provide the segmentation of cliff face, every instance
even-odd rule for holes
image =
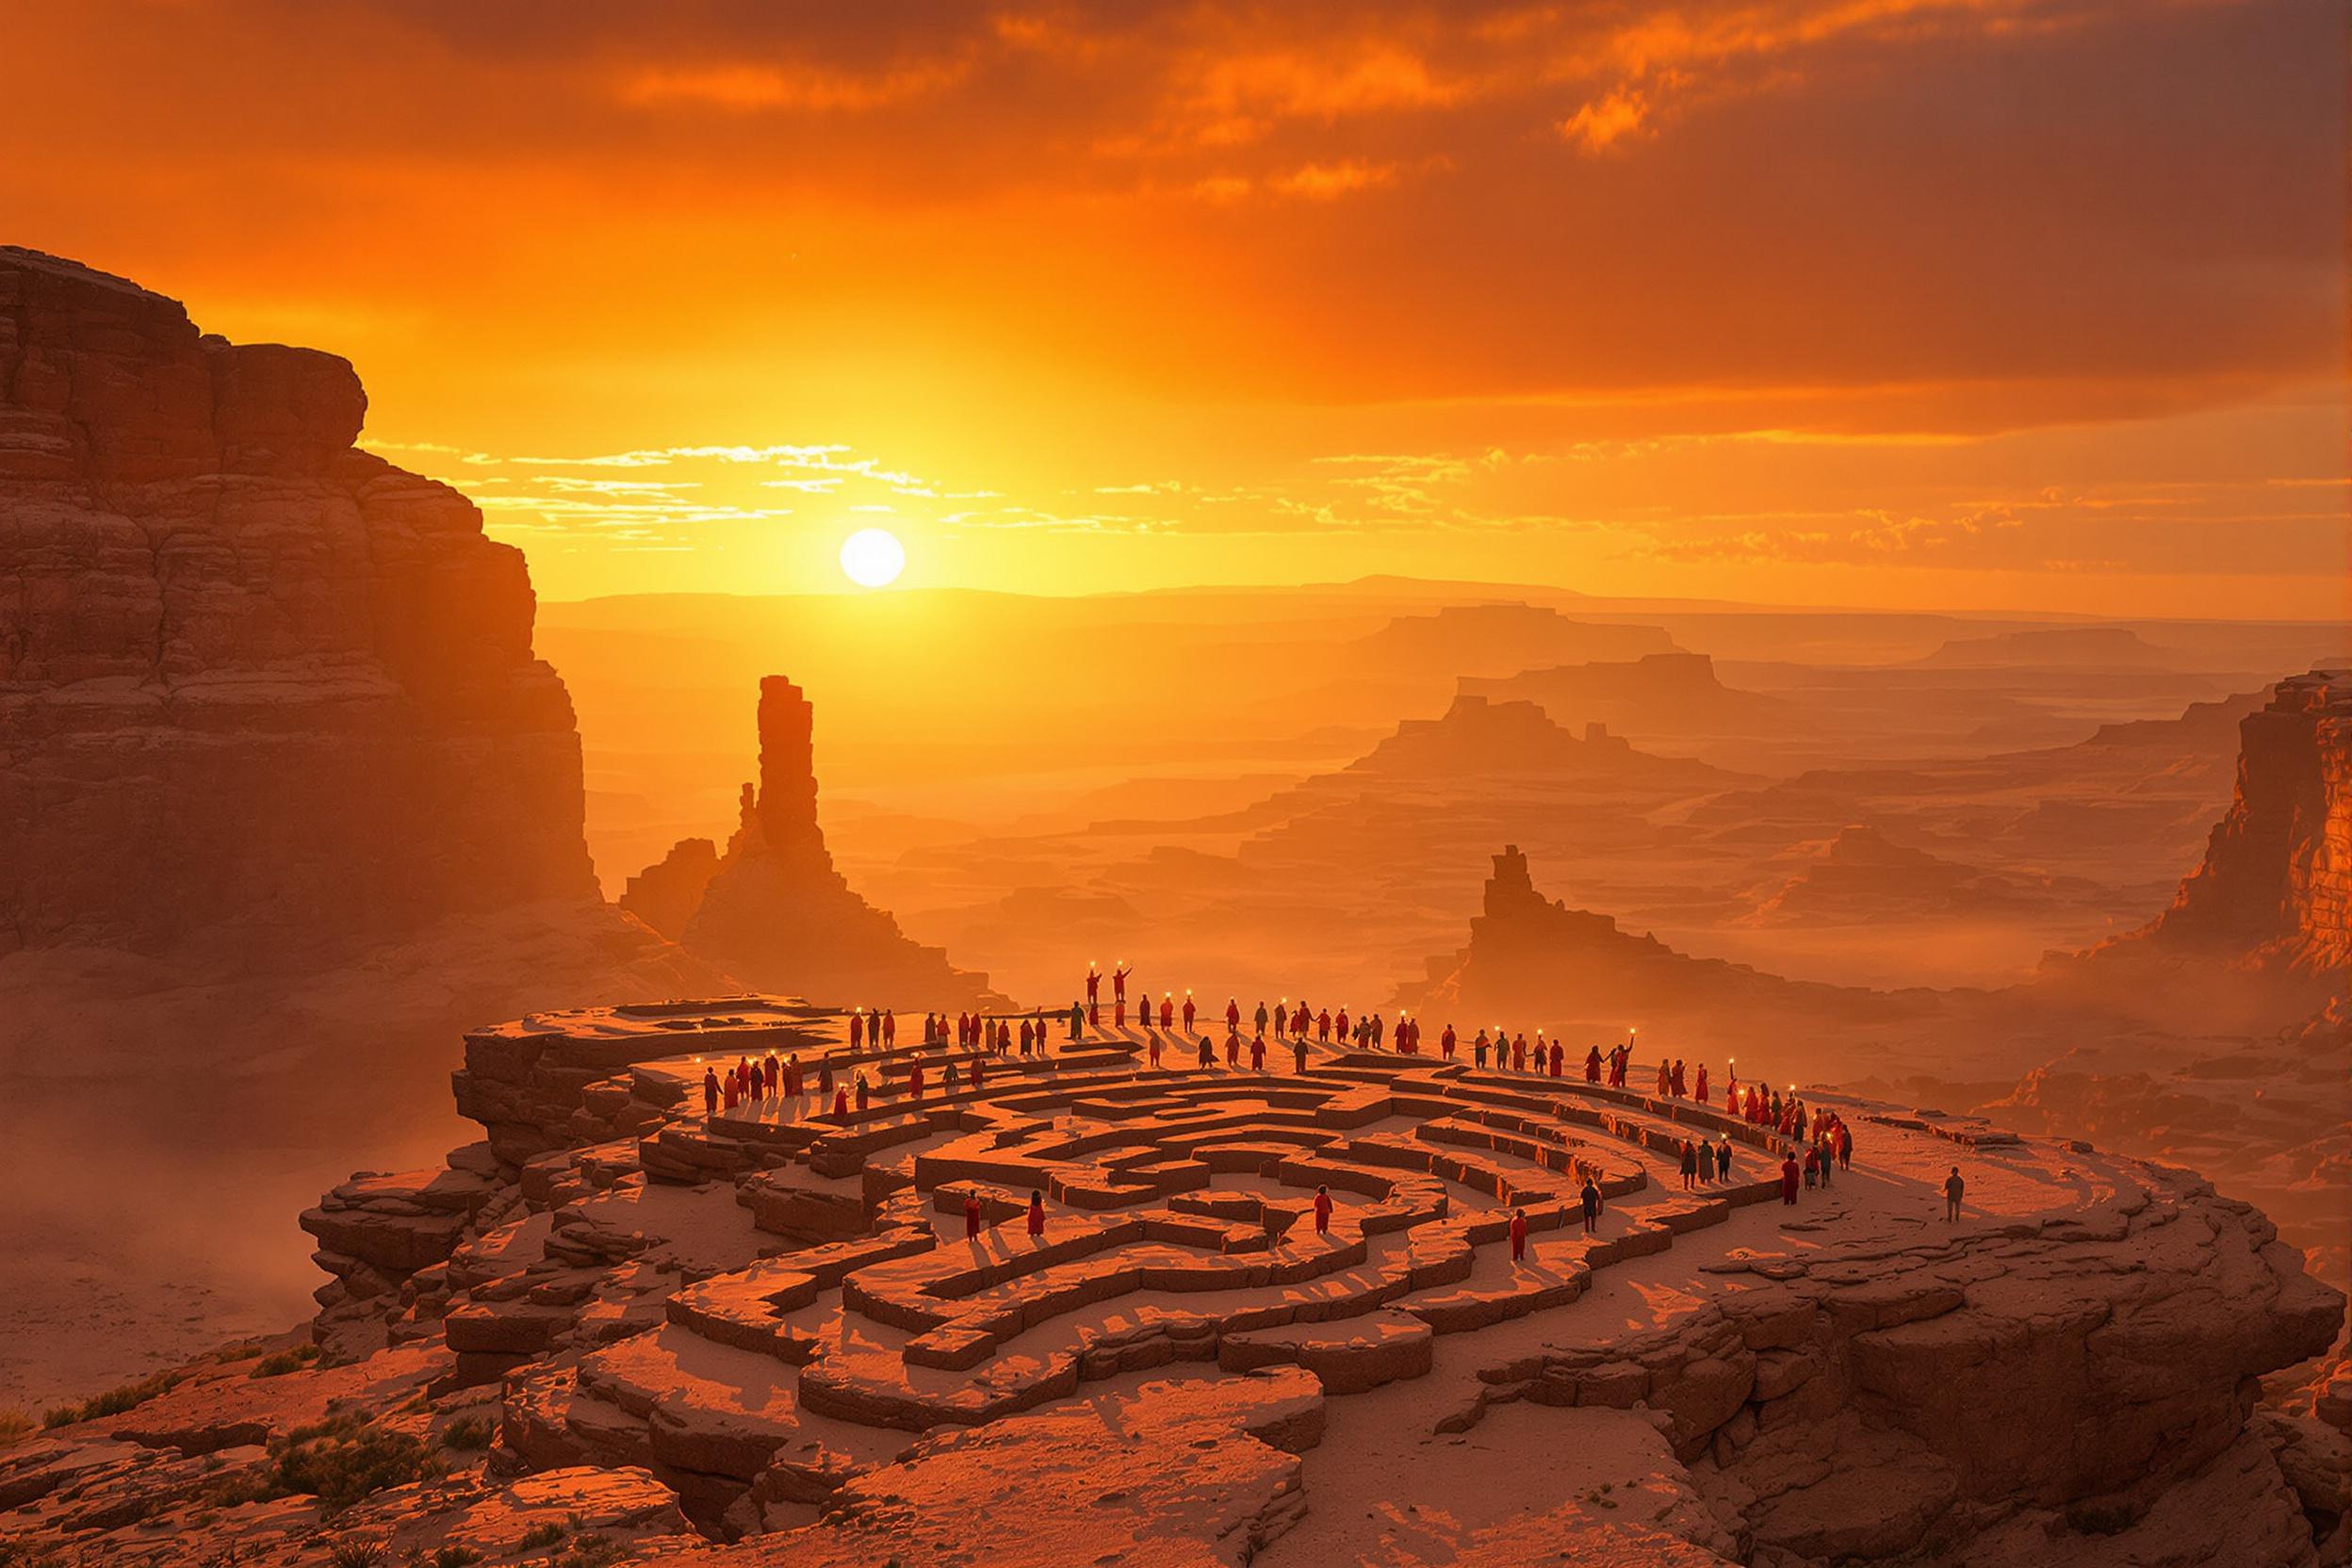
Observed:
[[[0,247],[0,948],[91,943],[154,949],[230,922],[256,959],[329,936],[397,934],[447,915],[596,893],[583,837],[580,746],[564,684],[531,650],[534,599],[520,552],[484,538],[478,511],[459,494],[353,449],[367,400],[350,365],[323,352],[202,335],[178,303],[76,264]]]
[[[2266,706],[2244,719],[2236,780],[2231,808],[2213,831],[2204,861],[2183,883],[2173,906],[2137,938],[2162,945],[2219,947],[2272,958],[2299,971],[2339,970],[2352,962],[2352,670],[2317,670],[2279,683]]]
[[[988,988],[986,976],[953,969],[942,949],[920,945],[905,936],[892,917],[858,895],[835,867],[816,817],[817,784],[813,770],[813,710],[798,687],[782,677],[764,678],[758,710],[760,780],[743,787],[740,825],[715,865],[705,869],[690,839],[632,881],[621,904],[662,930],[679,930],[684,946],[753,985],[855,1006],[885,994],[921,1007],[1000,1006],[1004,1001]]]

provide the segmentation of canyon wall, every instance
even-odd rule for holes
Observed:
[[[162,949],[199,933],[235,933],[221,953],[261,966],[331,938],[393,936],[451,914],[596,895],[583,837],[580,745],[564,685],[531,651],[534,596],[520,552],[484,538],[480,514],[462,495],[355,449],[368,400],[349,363],[304,348],[235,344],[201,333],[179,304],[122,280],[37,253],[0,246],[0,951],[65,944]]]

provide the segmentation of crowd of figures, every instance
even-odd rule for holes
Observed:
[[[950,1046],[966,1054],[940,1064],[940,1087],[949,1094],[986,1087],[988,1057],[1045,1055],[1054,1021],[1065,1022],[1071,1042],[1102,1028],[1102,983],[1110,980],[1112,1030],[1127,1031],[1133,970],[1123,962],[1107,976],[1089,965],[1083,1003],[1073,1001],[1066,1017],[924,1013],[920,1042],[927,1050]],[[1246,1016],[1237,997],[1228,997],[1222,1052],[1227,1067],[1265,1072],[1269,1046],[1290,1051],[1296,1072],[1307,1073],[1312,1047],[1421,1054],[1425,1025],[1406,1013],[1394,1021],[1282,999],[1271,1008],[1262,1000]],[[702,1085],[706,1117],[759,1112],[773,1101],[782,1114],[800,1115],[813,1096],[816,1113],[843,1120],[869,1108],[875,1091],[862,1064],[840,1080],[830,1056],[819,1058],[812,1082],[796,1053],[741,1057],[732,1067],[707,1066]],[[1836,1172],[1852,1168],[1853,1131],[1834,1110],[1814,1111],[1793,1092],[1738,1079],[1735,1063],[1720,1090],[1722,1111],[1777,1135],[1781,1147],[1780,1178],[1784,1203],[1795,1204],[1801,1188],[1831,1185]],[[1576,1065],[1586,1084],[1629,1089],[1634,1039],[1587,1049],[1579,1065],[1560,1040],[1498,1027],[1478,1030],[1465,1045],[1473,1072],[1561,1079]],[[1132,1006],[1151,1067],[1159,1068],[1179,1022],[1199,1068],[1213,1068],[1217,1053],[1214,1037],[1198,1029],[1199,1009],[1189,989],[1181,1003],[1168,991],[1156,1003],[1139,988]],[[1690,1190],[1732,1179],[1735,1148],[1728,1135],[1683,1139],[1678,1156],[1682,1184]],[[1714,1106],[1718,1091],[1706,1064],[1659,1059],[1653,1097]],[[892,1009],[859,1007],[850,1013],[847,1040],[853,1064],[870,1050],[877,1059],[897,1050],[898,1021]],[[925,1060],[910,1058],[900,1093],[910,1102],[923,1101],[928,1082]],[[1449,1021],[1433,1040],[1434,1054],[1447,1063],[1460,1061],[1465,1043]],[[1585,1221],[1589,1230],[1599,1213],[1600,1193],[1587,1184]],[[1956,1216],[1959,1180],[1956,1168],[1947,1188],[1948,1208]],[[1514,1257],[1524,1239],[1522,1224],[1513,1230]],[[1032,1228],[1041,1222],[1042,1209],[1033,1200]]]

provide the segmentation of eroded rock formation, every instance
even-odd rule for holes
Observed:
[[[817,819],[812,707],[797,686],[780,676],[762,679],[759,704],[760,779],[743,787],[739,825],[724,854],[703,873],[695,840],[683,841],[663,861],[632,879],[622,903],[662,931],[676,928],[687,949],[763,988],[798,992],[848,1005],[876,994],[919,998],[923,1008],[1002,1007],[1005,1001],[988,988],[987,976],[954,969],[943,949],[912,942],[890,915],[858,897],[833,863]],[[688,896],[697,876],[703,881],[697,896]]]
[[[1453,778],[1465,774],[1540,773],[1551,780],[1695,792],[1718,787],[1736,776],[1700,761],[1658,757],[1639,751],[1599,721],[1585,724],[1580,734],[1562,727],[1534,702],[1461,694],[1438,719],[1407,719],[1373,750],[1350,765],[1350,771],[1385,776]]]
[[[400,934],[450,914],[596,893],[583,837],[580,752],[565,688],[531,649],[534,599],[521,553],[483,537],[480,514],[462,495],[354,449],[367,400],[350,364],[324,352],[203,335],[176,302],[69,261],[0,246],[0,945],[127,944],[152,949],[234,924],[232,953],[257,965],[335,936]]]

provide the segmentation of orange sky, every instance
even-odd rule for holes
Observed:
[[[910,582],[1065,591],[1396,573],[1805,602],[2325,617],[2345,608],[2343,8],[2312,0],[1775,0],[1682,5],[961,5],[265,0],[76,4],[15,8],[0,129],[0,238],[72,255],[183,299],[208,330],[326,347],[355,361],[372,395],[368,439],[394,460],[461,482],[557,598],[645,589],[830,590],[839,539],[877,522],[906,539]]]

